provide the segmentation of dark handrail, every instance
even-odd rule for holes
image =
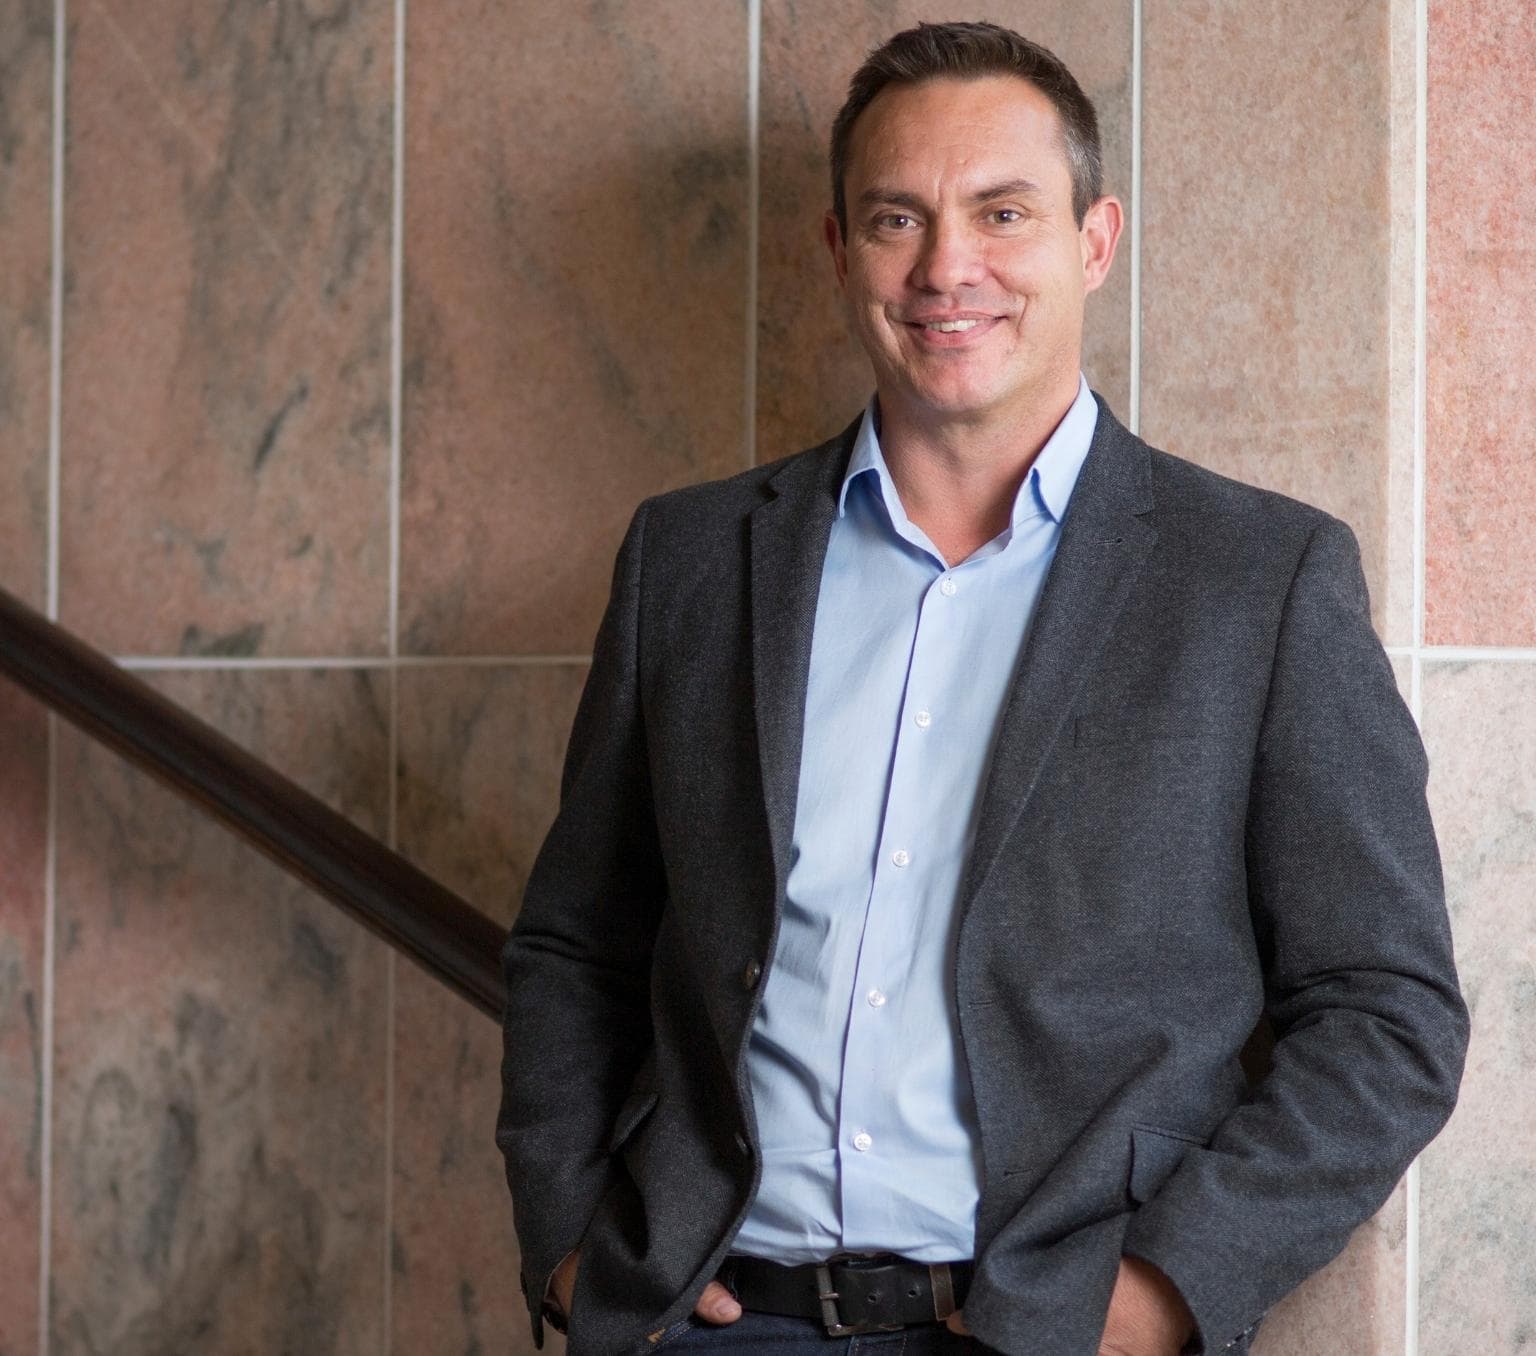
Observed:
[[[497,957],[506,933],[502,927],[293,782],[9,594],[0,589],[0,671],[89,734],[172,787],[402,952],[486,1014],[499,1019],[503,1010],[503,982]]]

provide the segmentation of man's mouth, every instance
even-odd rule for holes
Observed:
[[[979,318],[962,319],[922,322],[922,328],[932,331],[944,333],[960,332],[972,329],[981,323]]]

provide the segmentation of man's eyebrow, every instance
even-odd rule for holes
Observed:
[[[1012,196],[1035,197],[1040,195],[1041,189],[1034,182],[1020,178],[1000,182],[982,189],[970,195],[972,201],[979,202]]]
[[[883,205],[907,207],[917,209],[925,205],[917,194],[875,184],[861,193],[858,200],[860,207]],[[1028,197],[1039,197],[1041,190],[1038,185],[1027,179],[1017,178],[990,185],[968,195],[971,202],[983,202],[1011,196]]]

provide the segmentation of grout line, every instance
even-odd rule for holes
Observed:
[[[119,656],[113,661],[127,671],[199,671],[346,669],[386,670],[395,669],[586,665],[591,663],[591,654],[563,655],[407,655],[401,656],[259,657]]]
[[[405,156],[405,46],[406,0],[394,0],[394,98],[392,128],[392,157],[390,375],[388,648],[390,661],[387,678],[388,726],[386,763],[387,845],[398,851],[399,665],[403,387],[403,287]],[[391,1356],[393,1334],[393,1266],[395,1135],[396,956],[393,948],[385,947],[383,1210],[381,1237],[382,1297],[381,1343],[383,1356]]]
[[[748,138],[746,303],[744,405],[746,463],[749,470],[756,464],[756,437],[758,344],[757,333],[759,299],[760,197],[760,87],[761,65],[761,0],[748,0],[748,65],[747,88]]]
[[[53,63],[51,237],[48,478],[46,586],[46,614],[51,621],[59,620],[61,444],[62,434],[62,326],[63,298],[64,124],[66,0],[56,0]]]
[[[1421,729],[1423,724],[1423,664],[1429,656],[1425,642],[1426,575],[1427,399],[1427,194],[1428,0],[1414,0],[1415,43],[1414,240],[1413,478],[1414,512],[1413,650],[1410,689],[1410,710]],[[1419,1325],[1421,1244],[1420,1223],[1421,1176],[1420,1158],[1416,1156],[1406,1175],[1405,1230],[1405,1311],[1404,1356],[1419,1356]]]
[[[39,1267],[38,1356],[48,1356],[50,1343],[51,1228],[53,1167],[52,1136],[53,1125],[56,933],[57,921],[57,863],[59,718],[51,711],[47,713],[46,771],[47,779],[41,1019],[40,1024],[40,1116]]]
[[[1133,30],[1131,116],[1130,255],[1130,291],[1131,295],[1128,426],[1133,435],[1140,435],[1141,379],[1142,275],[1142,244],[1141,225],[1143,196],[1142,179],[1142,108],[1143,0],[1133,0]]]
[[[1418,655],[1422,662],[1461,662],[1474,661],[1527,663],[1536,662],[1536,648],[1501,647],[1421,646]]]
[[[47,1356],[50,1350],[53,1169],[53,1129],[56,934],[57,920],[58,718],[49,711],[46,722],[46,806],[42,983],[39,1047],[39,1116],[38,1353]],[[67,0],[55,0],[52,63],[50,241],[50,301],[49,406],[46,565],[46,616],[56,622],[59,616],[62,420],[62,326],[64,266],[63,241]]]

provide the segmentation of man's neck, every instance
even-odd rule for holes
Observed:
[[[1007,528],[1018,491],[1039,453],[1070,408],[1079,390],[1075,373],[1069,390],[1032,403],[1029,410],[992,417],[960,420],[932,420],[913,416],[897,402],[881,402],[880,447],[906,514],[927,535],[950,565],[958,564]]]

